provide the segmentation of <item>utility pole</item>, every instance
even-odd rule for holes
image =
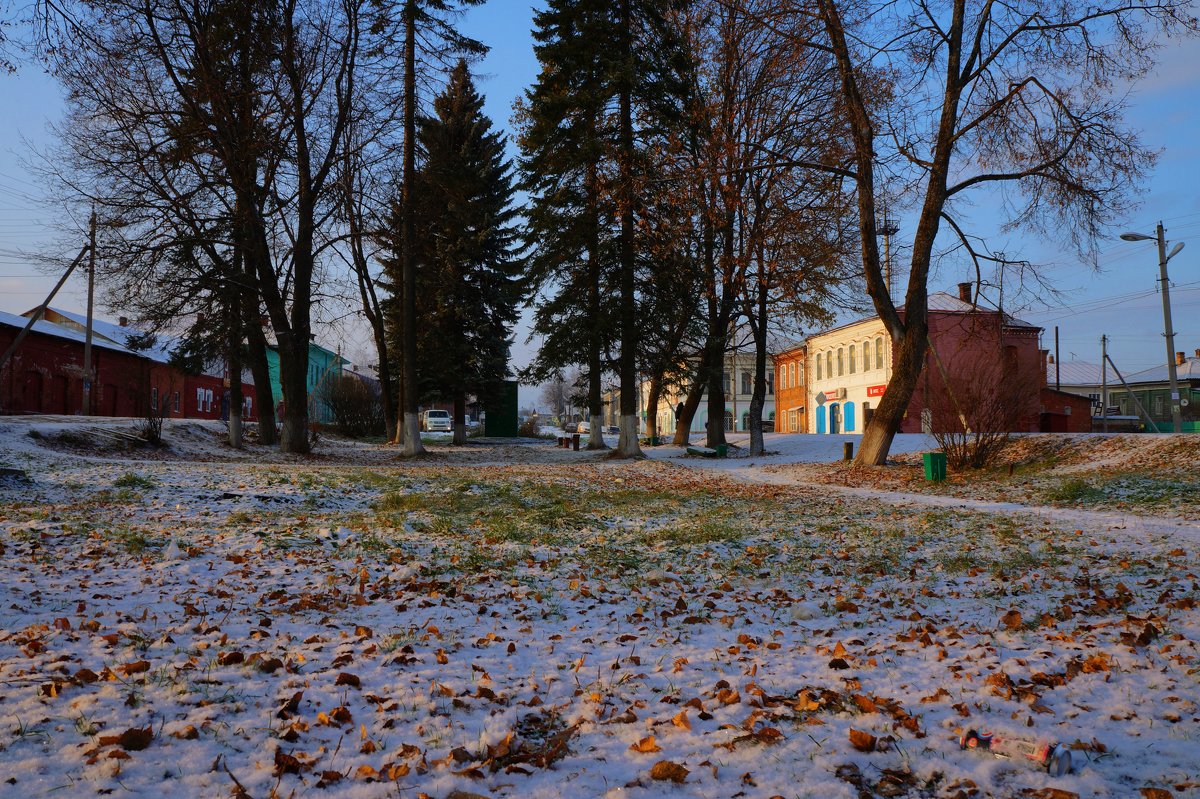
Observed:
[[[1177,374],[1174,340],[1169,293],[1169,283],[1167,271],[1168,256],[1166,250],[1165,232],[1161,220],[1157,226],[1156,231],[1162,292],[1165,333],[1170,391],[1170,402],[1174,433],[1178,434],[1182,433],[1182,419]]]
[[[1155,240],[1158,248],[1160,275],[1162,294],[1164,322],[1164,334],[1166,342],[1168,372],[1171,397],[1171,409],[1174,433],[1178,434],[1182,432],[1181,399],[1178,386],[1174,342],[1174,333],[1172,325],[1167,264],[1185,245],[1179,242],[1168,254],[1166,250],[1165,230],[1160,220],[1157,226],[1155,236],[1134,232],[1121,233],[1120,239],[1127,241]]]
[[[1102,345],[1102,378],[1101,391],[1102,413],[1102,431],[1108,433],[1107,413],[1108,409],[1107,382],[1107,335],[1102,335],[1101,343]]]
[[[92,384],[93,380],[92,363],[93,317],[96,233],[97,218],[94,207],[90,216],[89,229],[89,247],[87,307],[83,371],[84,371],[82,400],[83,404],[82,414],[86,416],[92,415]]]

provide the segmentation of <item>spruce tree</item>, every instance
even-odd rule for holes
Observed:
[[[533,247],[531,274],[556,292],[540,304],[534,329],[546,339],[531,373],[541,377],[571,363],[583,363],[589,381],[588,404],[593,426],[589,447],[603,446],[600,429],[602,371],[616,365],[620,378],[622,431],[620,454],[638,455],[636,414],[638,325],[636,314],[636,272],[656,268],[644,240],[646,199],[650,191],[666,189],[647,180],[648,168],[642,155],[649,142],[664,135],[663,126],[678,103],[673,57],[679,52],[666,23],[666,0],[551,0],[535,18],[535,50],[543,68],[535,85],[528,91],[521,109],[524,186],[532,194],[528,233]],[[605,357],[615,348],[617,358]]]
[[[523,295],[522,263],[518,257],[511,166],[504,156],[504,139],[483,112],[483,99],[476,90],[466,63],[461,61],[451,72],[445,91],[433,101],[434,115],[418,120],[418,139],[426,158],[414,174],[414,201],[411,218],[422,235],[414,241],[415,289],[414,303],[421,323],[417,333],[417,357],[422,369],[419,393],[422,398],[454,402],[454,443],[465,443],[464,413],[468,394],[484,400],[494,396],[507,374],[512,331]]]

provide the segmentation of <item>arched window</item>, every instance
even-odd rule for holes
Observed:
[[[797,363],[794,361],[789,364],[790,374],[790,384],[794,387],[798,387],[797,368]]]
[[[827,378],[833,378],[833,352],[831,350],[826,352],[826,372]]]
[[[880,369],[884,368],[884,339],[881,337],[877,337],[875,344],[875,358],[876,368]]]
[[[871,367],[870,344],[869,340],[863,343],[862,347],[863,369],[864,372],[870,371]]]
[[[839,377],[844,375],[845,372],[844,367],[844,350],[840,346],[837,350],[837,374]]]
[[[856,371],[856,345],[850,345],[848,350],[849,362],[849,373],[853,375]]]
[[[817,370],[816,379],[819,381],[823,379],[823,359],[820,353],[816,357],[816,362]]]

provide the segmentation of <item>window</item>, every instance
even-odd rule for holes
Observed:
[[[1164,397],[1161,393],[1154,396],[1153,405],[1153,415],[1160,417],[1164,415]]]
[[[723,390],[726,395],[730,392],[730,376],[728,372],[723,372],[722,377]]]
[[[204,393],[205,393],[205,411],[212,411],[213,393],[211,389],[206,389]]]
[[[790,372],[790,379],[792,387],[798,387],[798,377],[797,373],[798,365],[794,360],[789,366]]]
[[[767,375],[767,381],[766,392],[768,396],[773,395],[774,391],[775,378],[773,373]]]
[[[244,398],[243,405],[243,416],[248,417],[252,416],[253,406],[253,398],[249,396]]]
[[[196,388],[196,412],[203,412],[204,408],[204,389],[200,388]]]
[[[882,337],[878,337],[875,341],[875,365],[878,370],[884,368],[884,346]]]
[[[180,392],[174,392],[173,401],[173,410],[177,413],[180,409]]]
[[[849,373],[853,375],[856,371],[856,345],[850,345],[848,350],[849,362]]]
[[[159,401],[159,389],[156,387],[152,387],[151,391],[150,404],[151,410],[157,412]]]
[[[752,394],[752,387],[751,374],[748,372],[742,372],[741,377],[741,393],[747,395]]]
[[[833,376],[833,352],[831,350],[826,352],[826,376],[831,379]]]
[[[870,371],[871,367],[870,348],[870,340],[863,342],[862,348],[863,368],[864,372]]]
[[[817,370],[816,379],[819,381],[823,379],[823,359],[819,353],[816,358],[816,362]]]
[[[843,376],[845,372],[844,367],[844,350],[840,346],[837,350],[837,374],[839,377]]]

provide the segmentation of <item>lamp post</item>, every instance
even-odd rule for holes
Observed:
[[[1171,313],[1167,267],[1168,262],[1184,248],[1183,242],[1176,244],[1168,255],[1166,249],[1165,230],[1159,221],[1155,236],[1132,232],[1121,233],[1120,239],[1127,241],[1145,241],[1156,240],[1158,249],[1166,345],[1172,417],[1174,433],[1178,434],[1182,432],[1182,418],[1175,357],[1174,338]]]

